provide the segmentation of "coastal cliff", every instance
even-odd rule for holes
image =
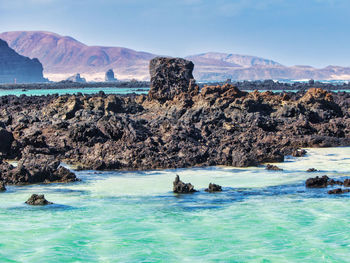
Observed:
[[[285,155],[298,154],[297,149],[301,147],[318,147],[350,145],[350,93],[331,93],[319,88],[312,88],[305,92],[292,93],[252,92],[244,92],[229,84],[221,86],[206,86],[201,89],[196,85],[192,75],[193,63],[182,59],[156,58],[150,62],[151,88],[148,95],[132,95],[128,96],[106,95],[102,92],[95,95],[77,95],[29,97],[4,96],[0,98],[0,121],[4,135],[12,140],[6,145],[1,145],[0,150],[3,158],[15,158],[26,164],[28,158],[46,159],[54,157],[58,160],[77,165],[79,169],[92,169],[96,170],[117,169],[123,170],[169,168],[222,165],[243,167],[259,165],[264,162],[283,161]],[[6,172],[1,178],[7,178]],[[57,181],[55,175],[51,181]]]
[[[20,55],[10,48],[6,42],[0,39],[0,83],[26,83],[41,82],[45,82],[45,79],[43,77],[43,68],[41,64],[37,58],[32,59]]]

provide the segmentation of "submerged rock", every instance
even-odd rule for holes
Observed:
[[[176,193],[193,193],[198,191],[194,189],[194,186],[190,183],[185,183],[181,181],[178,175],[176,175],[175,181],[173,183],[173,192]]]
[[[329,189],[328,194],[341,194],[350,192],[350,189],[346,189],[338,188],[336,189],[330,190]]]
[[[295,157],[302,157],[306,155],[307,151],[303,149],[297,149],[293,151],[292,156]]]
[[[2,182],[0,182],[0,192],[6,191],[6,188],[4,183]]]
[[[207,192],[218,192],[222,191],[222,187],[219,185],[210,183],[207,189],[204,190]]]
[[[38,206],[49,205],[54,203],[48,201],[48,200],[45,199],[44,195],[41,195],[33,194],[25,203],[29,205]]]
[[[265,169],[267,170],[282,171],[284,170],[282,169],[277,166],[269,164],[267,164]]]
[[[350,187],[350,179],[345,179],[343,185],[346,187]]]
[[[318,170],[314,168],[310,168],[306,171],[309,172],[317,172]]]

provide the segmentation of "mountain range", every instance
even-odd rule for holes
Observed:
[[[44,69],[44,75],[52,80],[60,80],[65,79],[69,76],[79,73],[88,80],[103,80],[106,70],[113,69],[118,79],[130,79],[134,78],[142,80],[150,79],[148,69],[149,60],[158,55],[150,53],[137,51],[128,48],[118,47],[88,46],[69,36],[62,36],[52,32],[36,31],[14,31],[1,33],[0,38],[6,41],[10,47],[20,54],[32,58],[38,58],[43,65]],[[210,52],[201,54],[189,56],[185,58],[194,62],[195,66],[194,75],[197,80],[202,81],[219,81],[228,79],[239,80],[278,79],[350,79],[350,67],[329,66],[325,68],[319,69],[308,66],[285,66],[275,61],[254,56]]]

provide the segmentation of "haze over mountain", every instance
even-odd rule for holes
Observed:
[[[68,36],[61,36],[55,33],[40,31],[15,31],[11,32],[0,33],[0,38],[8,42],[9,46],[21,54],[33,58],[38,58],[44,67],[44,73],[46,77],[55,80],[63,79],[76,73],[80,73],[88,80],[102,80],[107,70],[112,68],[116,74],[117,79],[128,79],[135,78],[144,80],[149,78],[148,66],[149,60],[157,56],[151,53],[136,51],[128,48],[116,47],[88,46]],[[210,52],[207,53],[185,57],[193,61],[195,65],[194,75],[197,80],[202,81],[213,81],[224,80],[230,78],[234,80],[279,79],[350,79],[350,68],[345,67],[329,66],[322,69],[318,69],[308,66],[298,66],[288,67],[272,60],[252,56]]]

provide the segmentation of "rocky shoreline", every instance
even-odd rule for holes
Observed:
[[[276,94],[269,92],[243,92],[233,85],[211,86],[199,87],[193,78],[193,63],[184,59],[156,58],[150,63],[151,87],[148,95],[132,95],[128,96],[106,95],[102,92],[95,95],[87,95],[9,96],[0,97],[0,181],[6,184],[25,184],[45,182],[73,182],[77,180],[76,176],[60,165],[61,161],[75,165],[80,169],[107,170],[144,170],[149,169],[223,165],[240,167],[255,166],[265,162],[282,162],[285,155],[299,154],[298,148],[312,147],[350,146],[350,94],[332,93],[319,88],[312,88],[304,92],[293,93],[287,92]],[[16,159],[19,165],[14,167],[7,163],[6,159]]]

